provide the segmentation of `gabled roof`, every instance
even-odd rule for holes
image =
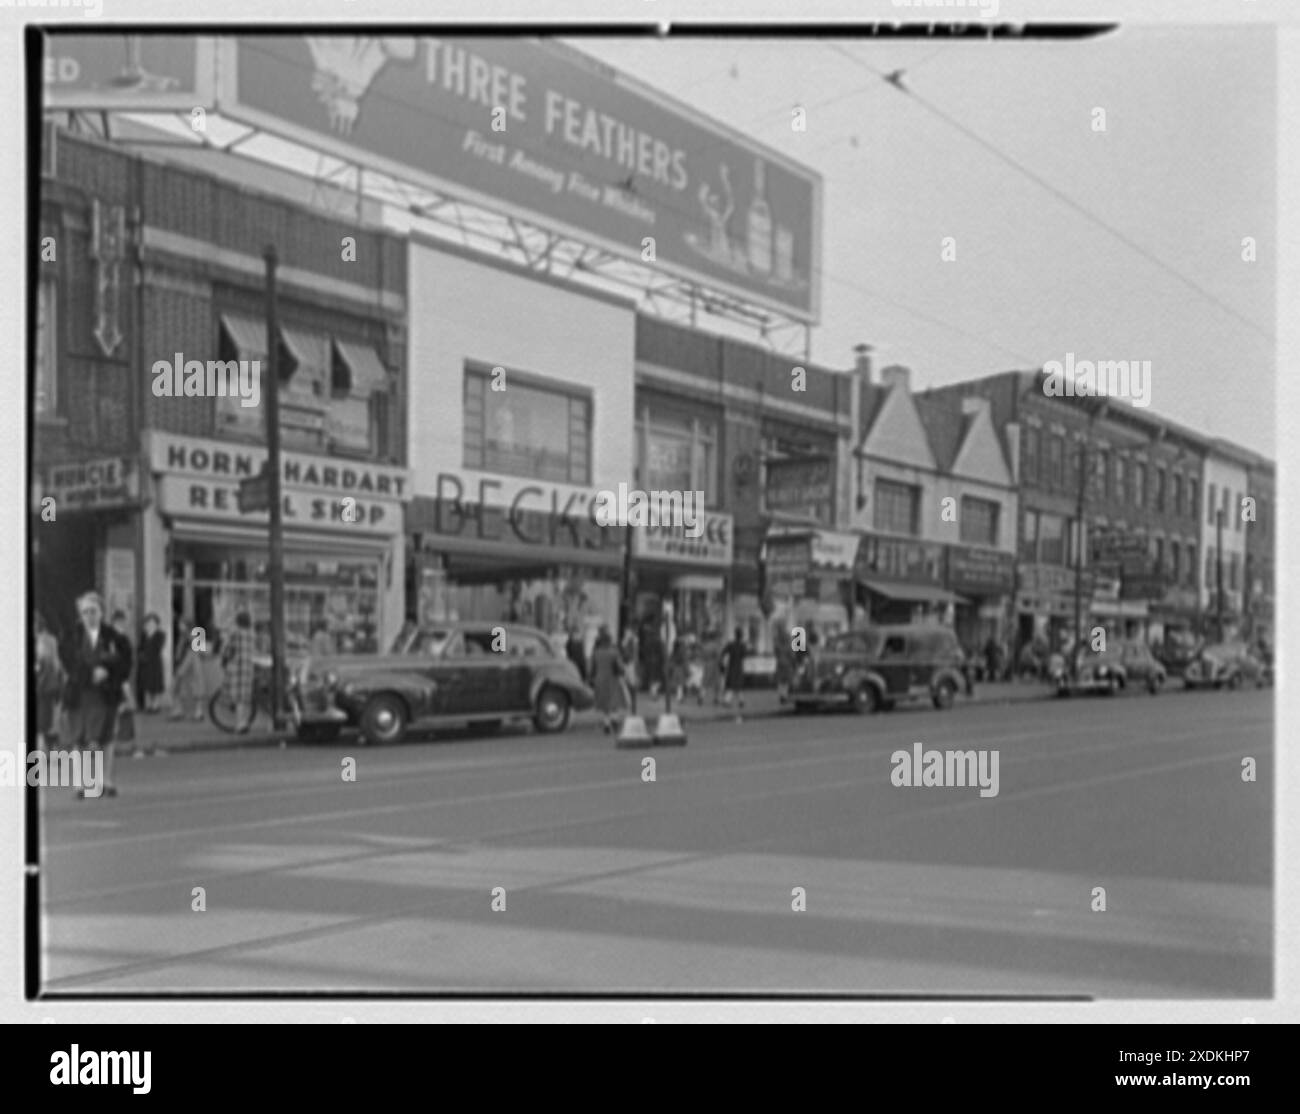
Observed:
[[[942,472],[950,472],[973,423],[973,415],[963,413],[960,401],[948,396],[941,397],[918,394],[914,399],[918,414],[926,431],[938,469]]]

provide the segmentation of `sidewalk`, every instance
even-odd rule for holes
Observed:
[[[119,745],[119,758],[156,754],[297,744],[293,729],[273,733],[266,718],[261,715],[248,735],[224,734],[209,721],[170,721],[165,713],[149,715],[136,711],[136,741]],[[774,688],[745,691],[744,709],[706,702],[701,706],[692,698],[672,708],[685,724],[733,720],[738,713],[746,720],[793,714],[791,707],[779,704]],[[1009,682],[977,685],[973,702],[980,704],[1003,704],[1027,702],[1051,698],[1052,690],[1046,685]],[[636,710],[650,722],[665,711],[664,697],[652,698],[639,693]],[[593,711],[574,715],[573,728],[579,730],[598,730],[599,720]],[[972,701],[959,695],[956,707]]]

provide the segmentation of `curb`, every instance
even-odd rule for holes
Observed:
[[[292,733],[279,732],[236,736],[215,736],[180,745],[164,743],[151,744],[119,744],[119,760],[125,760],[248,749],[308,747],[318,744],[300,743]],[[1031,703],[1053,699],[1055,693],[1045,689],[1042,693],[970,700],[967,705],[1003,706],[1014,704]],[[775,708],[750,712],[743,716],[744,721],[794,716],[793,709],[786,705],[779,705]],[[733,716],[721,715],[697,718],[688,715],[682,718],[686,725],[733,721]]]

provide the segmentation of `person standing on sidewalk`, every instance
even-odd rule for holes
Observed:
[[[779,626],[776,631],[774,643],[775,669],[775,682],[779,704],[786,704],[796,665],[795,655],[791,636],[784,626]]]
[[[36,744],[38,749],[44,749],[56,734],[55,727],[57,705],[64,687],[65,675],[61,662],[58,641],[50,631],[42,615],[38,611],[34,617],[34,661],[36,677],[37,712],[37,731]]]
[[[191,624],[185,618],[178,618],[175,636],[172,696],[173,710],[168,719],[175,721],[182,720],[188,716],[196,721],[205,719],[204,706],[207,694],[207,689],[202,658],[193,648],[191,640]]]
[[[113,783],[114,735],[118,708],[131,672],[132,652],[128,638],[103,621],[103,602],[98,593],[91,591],[82,595],[77,602],[80,621],[62,643],[60,654],[67,678],[64,695],[73,746],[104,752],[104,797],[115,797],[118,791]]]
[[[163,676],[163,656],[165,645],[165,636],[161,629],[158,615],[151,612],[145,617],[138,648],[137,685],[137,707],[148,714],[159,711],[159,702],[164,691]]]
[[[734,639],[724,647],[720,664],[724,680],[723,703],[730,707],[732,694],[736,695],[738,708],[743,709],[744,705],[743,690],[744,677],[743,664],[747,651],[742,629],[738,626],[734,630]]]
[[[229,698],[235,705],[236,723],[244,724],[240,734],[246,734],[251,726],[253,707],[255,673],[254,662],[256,646],[251,617],[247,611],[242,610],[236,614],[235,630],[230,634],[222,651],[222,663],[225,668],[225,684]]]

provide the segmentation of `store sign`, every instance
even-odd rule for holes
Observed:
[[[954,592],[978,595],[1008,594],[1014,589],[1015,563],[1013,555],[1007,552],[959,546],[949,546],[947,553],[948,569],[948,588]]]
[[[850,572],[855,566],[860,540],[857,534],[834,533],[825,531],[815,531],[812,537],[811,546],[811,557],[814,568]]]
[[[1020,590],[1034,594],[1074,593],[1076,581],[1074,569],[1062,566],[1038,564],[1020,564],[1019,569]]]
[[[765,565],[767,585],[770,591],[802,595],[805,588],[805,579],[812,571],[812,539],[807,535],[784,537],[769,537],[765,546]]]
[[[922,584],[941,586],[943,581],[944,544],[869,535],[862,535],[856,568],[858,576],[871,579],[880,578]]]
[[[768,512],[809,516],[820,522],[827,522],[831,519],[834,499],[834,465],[832,459],[820,457],[777,460],[768,461],[765,467],[764,504]]]
[[[698,538],[688,537],[684,525],[637,528],[632,535],[633,555],[639,558],[666,562],[724,567],[733,563],[733,521],[731,515],[713,512],[702,512],[700,516],[701,533]]]
[[[136,461],[130,458],[112,457],[50,467],[41,489],[41,497],[54,497],[57,510],[81,510],[120,507],[136,502],[139,498],[139,479]]]
[[[410,532],[502,543],[508,547],[531,546],[616,550],[623,546],[625,527],[599,525],[593,515],[600,491],[475,473],[440,473],[436,478],[434,498],[418,497],[408,506],[407,519]]]
[[[402,502],[409,496],[409,476],[404,470],[332,458],[284,452],[281,462],[282,513],[285,527],[385,535],[399,534],[403,528]],[[238,496],[241,482],[259,474],[268,456],[265,449],[205,439],[195,439],[155,433],[150,435],[150,467],[159,478],[157,486],[159,507],[163,514],[194,518],[231,520],[256,525],[268,522],[267,511],[241,514]]]
[[[558,42],[525,38],[427,38],[333,34],[310,36],[243,36],[221,41],[219,104],[223,115],[414,184],[448,192],[644,263],[645,239],[653,240],[655,266],[814,322],[818,315],[821,182],[817,174]]]
[[[46,109],[88,108],[112,111],[176,109],[189,113],[214,107],[214,39],[189,35],[66,34],[48,31],[44,36],[43,78]]]

